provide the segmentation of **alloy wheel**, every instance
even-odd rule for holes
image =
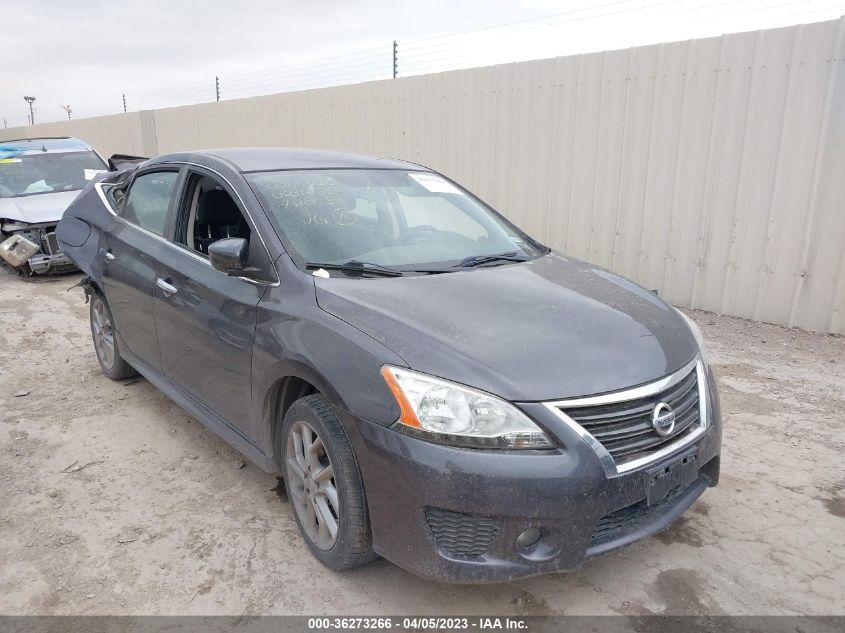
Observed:
[[[323,550],[330,550],[337,540],[340,512],[337,489],[332,465],[323,440],[314,428],[304,421],[298,420],[293,422],[287,438],[285,459],[289,493],[297,516],[306,534],[317,547]]]
[[[114,348],[114,333],[108,311],[103,301],[99,298],[93,299],[92,314],[92,331],[95,348],[98,357],[100,361],[106,369],[111,369],[114,364],[115,357]]]

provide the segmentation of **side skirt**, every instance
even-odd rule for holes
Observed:
[[[168,378],[150,367],[127,350],[125,345],[121,345],[120,353],[130,364],[154,386],[194,417],[260,468],[267,473],[279,474],[279,468],[274,458],[264,453],[236,429],[201,402],[181,388]]]

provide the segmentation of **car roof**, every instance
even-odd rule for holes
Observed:
[[[312,149],[274,147],[234,148],[197,150],[189,153],[172,154],[160,157],[156,160],[165,160],[186,161],[201,155],[222,159],[231,163],[241,172],[312,169],[381,169],[428,170],[418,165],[404,161],[336,151]]]
[[[50,152],[89,151],[93,149],[92,146],[77,138],[69,137],[35,137],[31,138],[0,141],[0,152],[7,154],[12,152],[16,155],[25,154],[32,154]]]

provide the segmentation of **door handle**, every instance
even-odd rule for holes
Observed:
[[[162,290],[166,296],[174,294],[178,292],[177,288],[160,277],[156,279],[156,286]]]
[[[101,252],[105,260],[110,262],[115,260],[115,255],[111,252],[110,248],[109,250],[105,249],[101,249],[100,253]]]

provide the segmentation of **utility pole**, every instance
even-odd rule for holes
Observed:
[[[393,45],[393,78],[396,79],[398,74],[398,45],[396,40],[394,40]]]
[[[220,100],[220,88],[219,77],[215,75],[215,83],[216,101],[219,102]]]
[[[127,111],[126,97],[124,92],[124,94],[122,94],[123,108],[123,112],[126,113]]]
[[[72,111],[70,106],[69,105],[65,105],[59,104],[59,107],[65,111],[67,111],[66,112],[68,116],[68,120],[71,120],[71,113]]]
[[[30,125],[34,125],[34,115],[33,102],[37,99],[32,96],[24,96],[24,100],[29,104],[30,116]]]

